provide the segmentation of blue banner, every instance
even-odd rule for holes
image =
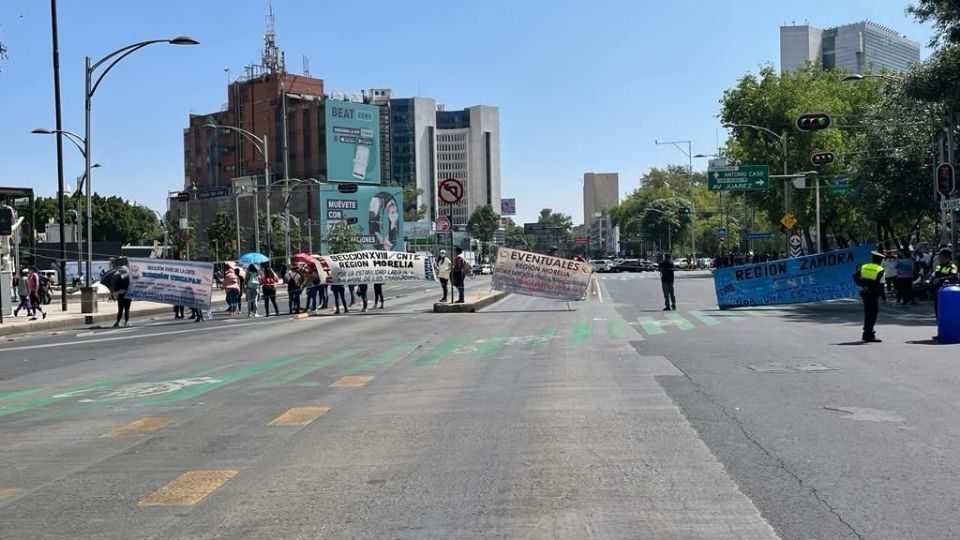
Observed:
[[[870,261],[871,246],[858,246],[851,248],[814,255],[714,270],[714,280],[718,307],[723,308],[746,306],[804,303],[859,296],[859,287],[852,281],[852,275],[861,265]]]

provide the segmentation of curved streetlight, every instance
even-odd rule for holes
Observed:
[[[92,213],[91,140],[91,116],[92,98],[103,79],[112,68],[129,55],[149,45],[161,43],[175,45],[199,45],[198,40],[185,36],[178,36],[168,39],[147,40],[131,44],[111,52],[95,62],[88,56],[85,57],[85,133],[83,138],[84,146],[86,189],[86,217],[88,233],[92,232]],[[88,254],[86,266],[85,293],[91,297],[95,294],[91,289],[92,257],[93,247],[92,234],[87,234]],[[85,313],[95,313],[92,297],[86,304],[90,307]],[[85,319],[87,323],[92,323],[93,316],[87,315]],[[104,66],[97,76],[97,70]]]
[[[75,145],[82,155],[85,155],[84,146],[85,146],[85,142],[83,138],[76,134],[67,130],[60,130],[41,128],[36,128],[30,131],[33,134],[55,135],[59,133],[66,137]]]
[[[237,127],[208,123],[201,127],[216,130],[222,129],[235,132],[249,139],[254,146],[261,154],[264,160],[264,170],[265,182],[269,187],[270,183],[270,172],[269,153],[266,134],[261,138],[249,131]],[[255,243],[255,251],[260,252],[260,241],[258,211],[258,196],[255,192],[255,210],[254,221]],[[237,206],[238,250],[240,249],[239,244],[239,199],[237,199]],[[269,230],[273,230],[271,226],[268,212],[267,226]]]

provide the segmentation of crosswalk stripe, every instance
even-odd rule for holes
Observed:
[[[666,333],[661,327],[659,323],[653,319],[653,317],[646,316],[644,317],[638,317],[638,321],[642,327],[645,333],[649,335],[661,335]]]
[[[414,365],[421,366],[436,365],[448,356],[452,354],[461,347],[474,340],[474,336],[467,335],[465,336],[455,337],[440,343],[435,347],[413,361]]]
[[[682,331],[692,330],[695,326],[690,322],[677,313],[673,312],[665,313],[666,318],[672,323],[676,326]]]
[[[366,349],[344,349],[344,350],[327,353],[323,358],[292,369],[288,371],[274,374],[250,386],[255,389],[286,385],[310,374],[366,351]]]
[[[341,371],[338,375],[353,375],[367,373],[371,372],[391,362],[399,359],[409,354],[421,345],[421,340],[409,340],[393,346],[373,356],[361,363]]]
[[[706,314],[701,311],[697,310],[692,310],[688,313],[703,323],[708,326],[715,326],[719,324],[717,320],[711,316]]]
[[[611,339],[622,339],[627,337],[627,326],[625,320],[618,318],[608,320],[607,329],[608,337]]]
[[[535,350],[544,348],[548,345],[558,332],[558,326],[547,326],[542,330],[538,336],[539,339],[530,342],[527,346],[527,350]]]
[[[573,328],[569,340],[571,345],[582,345],[590,342],[593,338],[593,334],[592,321],[579,321]]]
[[[511,332],[499,332],[492,337],[484,341],[470,356],[476,359],[479,359],[491,356],[499,352],[506,341],[511,336]]]

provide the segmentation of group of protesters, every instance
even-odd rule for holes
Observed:
[[[326,284],[314,265],[295,264],[279,274],[268,265],[261,269],[251,263],[245,269],[240,266],[227,268],[218,280],[226,295],[227,315],[233,316],[243,313],[242,303],[245,296],[247,317],[259,317],[258,303],[262,298],[265,316],[270,317],[272,305],[275,317],[281,314],[277,302],[277,288],[281,281],[281,275],[286,286],[288,299],[287,306],[289,315],[308,313],[318,314],[328,309],[331,297],[335,307],[334,314],[349,313],[360,299],[362,313],[369,309],[369,284]],[[384,309],[383,283],[373,283],[373,308]],[[306,303],[302,302],[305,291]],[[349,303],[346,297],[349,290]]]

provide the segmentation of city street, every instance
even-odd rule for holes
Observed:
[[[125,329],[38,335],[0,347],[0,529],[17,538],[428,538],[472,537],[655,538],[945,538],[956,528],[958,444],[955,359],[926,344],[931,329],[926,316],[884,308],[880,329],[884,344],[852,345],[858,334],[858,306],[852,303],[722,312],[710,308],[711,278],[678,278],[678,311],[662,313],[656,274],[598,275],[599,290],[586,302],[569,304],[513,295],[478,314],[430,314],[431,291],[388,301],[388,310],[337,317],[220,320],[202,326],[158,321]]]

